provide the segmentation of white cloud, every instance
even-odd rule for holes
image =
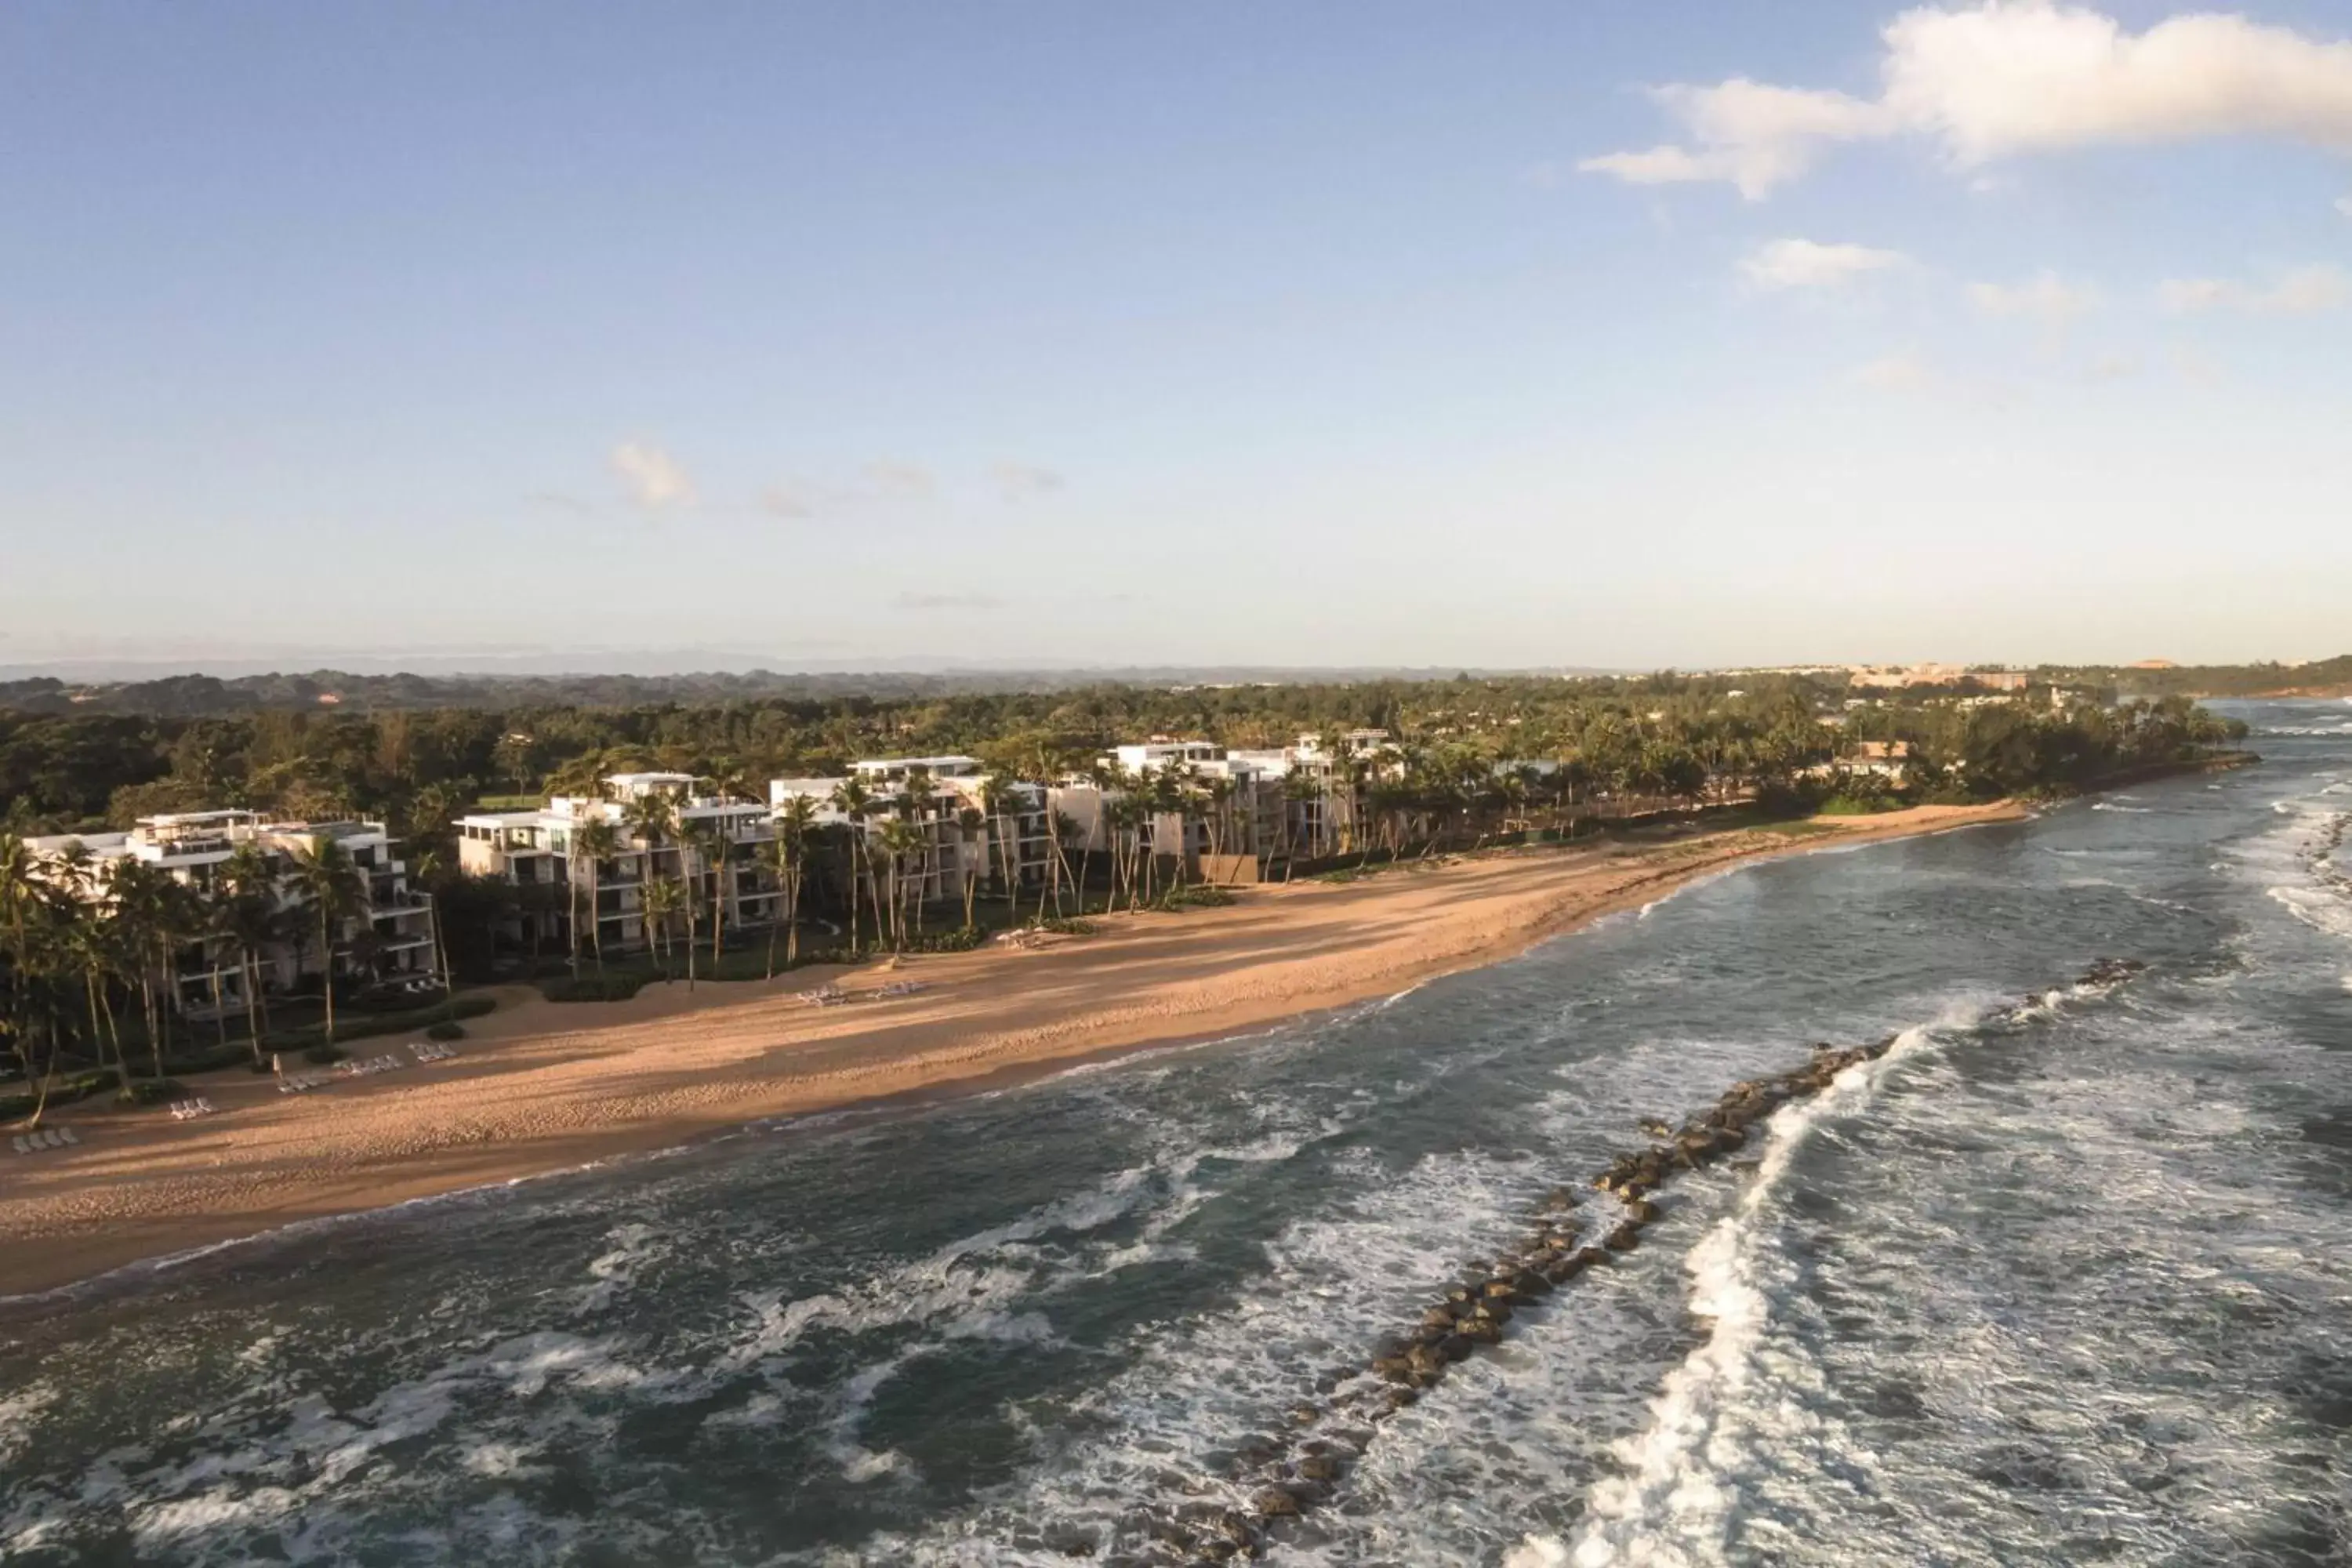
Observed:
[[[1903,353],[1874,360],[1857,368],[1851,377],[1856,384],[1873,390],[1891,392],[1919,392],[1933,386],[1936,377],[1926,363],[1916,353]]]
[[[1907,258],[1900,252],[1853,244],[1825,244],[1797,238],[1785,238],[1769,243],[1740,261],[1740,270],[1751,287],[1767,291],[1798,289],[1832,289],[1841,287],[1864,275],[1903,264]]]
[[[2062,328],[2076,317],[2096,308],[2099,297],[2090,287],[2069,284],[2052,272],[2046,271],[2029,280],[2013,286],[1977,282],[1968,286],[1968,298],[1980,313],[1996,318],[2023,318],[2036,321],[2052,329]]]
[[[877,459],[865,465],[864,475],[868,486],[877,498],[898,500],[929,500],[937,490],[936,478],[930,469],[919,464],[892,459]]]
[[[2319,264],[2289,270],[2265,288],[2233,280],[2201,279],[2167,280],[2158,287],[2158,300],[2164,308],[2176,313],[2191,313],[2219,308],[2260,314],[2306,315],[2339,309],[2352,302],[2352,278],[2336,267]]]
[[[1002,500],[1015,502],[1038,498],[1062,489],[1066,483],[1064,476],[1055,470],[1029,464],[1005,462],[994,465],[991,470],[991,477]]]
[[[1699,145],[1696,151],[1673,145],[1589,158],[1579,163],[1580,170],[1609,174],[1633,184],[1650,184],[1719,181],[1730,183],[1748,200],[1761,200],[1774,186],[1808,172],[1822,142],[1867,139],[1885,132],[1883,113],[1877,107],[1838,92],[1787,89],[1735,79],[1711,88],[1675,85],[1654,89],[1653,96],[1685,125]]]
[[[2135,356],[2109,353],[2095,357],[2085,368],[2085,378],[2094,383],[2100,383],[2136,378],[2142,373],[2142,363]]]
[[[1692,143],[1585,159],[1579,167],[1643,184],[1708,180],[1728,182],[1752,201],[1806,172],[1828,144],[1909,134],[1933,138],[1963,168],[2014,153],[2099,144],[2136,144],[2221,136],[2265,136],[2352,154],[2352,42],[2325,42],[2234,16],[2202,13],[2170,17],[2137,35],[2096,10],[2042,0],[1985,0],[1969,7],[1916,7],[1884,27],[1880,97],[1871,101],[1836,92],[1771,86],[1736,77],[1713,87],[1680,85],[1656,89],[1655,98],[1685,126]]]
[[[759,492],[758,502],[761,510],[772,516],[793,520],[804,520],[815,516],[819,510],[820,498],[807,487],[794,481],[767,485]]]
[[[2337,199],[2334,204],[2337,211],[2347,217],[2352,217],[2352,194]]]
[[[676,505],[691,504],[696,495],[690,477],[669,453],[656,446],[634,440],[623,442],[614,447],[610,458],[613,468],[635,503],[649,510],[661,510]]]

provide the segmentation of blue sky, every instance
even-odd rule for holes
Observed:
[[[2221,14],[2151,5],[117,5],[19,0],[0,29],[0,663],[134,656],[171,659],[702,648],[796,665],[914,659],[1652,666],[1830,658],[2302,658],[2352,641],[2352,16],[2308,2]]]

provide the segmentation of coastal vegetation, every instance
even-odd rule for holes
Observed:
[[[1182,689],[1124,686],[893,699],[769,700],[700,706],[265,710],[234,716],[0,711],[0,1037],[34,1114],[60,1086],[106,1081],[118,1095],[234,1055],[259,1069],[271,1051],[336,1045],[372,1029],[364,938],[336,947],[336,933],[364,903],[364,881],[331,838],[295,857],[289,900],[274,896],[267,868],[232,860],[203,892],[132,860],[110,864],[96,899],[69,897],[34,863],[21,835],[95,831],[159,812],[239,806],[295,819],[386,820],[435,904],[449,971],[461,981],[520,974],[568,999],[625,996],[646,983],[763,978],[804,960],[803,928],[824,931],[821,951],[956,951],[1014,924],[1071,924],[1110,907],[1183,909],[1229,897],[1140,849],[1137,826],[1160,813],[1202,825],[1213,848],[1229,806],[1217,780],[1176,770],[1123,775],[1102,759],[1113,742],[1163,732],[1247,747],[1320,736],[1337,768],[1292,786],[1346,797],[1339,843],[1288,857],[1285,875],[1350,874],[1443,851],[1560,840],[1661,816],[1711,811],[1781,818],[2080,791],[2121,774],[2213,758],[2243,731],[2178,697],[2116,703],[1954,693],[1858,696],[1832,678],[1667,676],[1617,680],[1508,678]],[[502,952],[497,931],[521,900],[578,893],[489,882],[457,872],[450,824],[488,794],[590,793],[607,773],[656,767],[727,782],[727,793],[759,795],[758,779],[837,773],[855,756],[950,752],[980,755],[993,778],[959,828],[975,840],[1013,783],[1087,774],[1107,784],[1121,850],[1089,857],[1073,823],[1056,821],[1046,883],[1023,895],[1003,868],[967,876],[931,909],[906,868],[924,851],[903,810],[851,777],[829,804],[868,833],[820,825],[812,802],[789,809],[764,853],[789,918],[748,931],[728,928],[685,881],[645,889],[654,952],[614,962],[591,939],[566,955]],[[173,954],[205,938],[226,949],[244,1001],[195,1026],[169,1002]],[[627,831],[720,868],[733,847],[682,826],[663,800],[635,803]],[[341,976],[305,997],[269,996],[257,972],[272,943],[289,944]],[[578,849],[592,863],[614,852],[609,834],[586,831]],[[454,1021],[401,1008],[403,1028]],[[1394,738],[1376,749],[1345,738],[1368,729]]]

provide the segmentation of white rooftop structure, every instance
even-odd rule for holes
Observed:
[[[961,753],[930,756],[858,760],[852,764],[855,773],[871,779],[901,780],[919,769],[934,778],[976,776],[984,771],[984,764],[977,758]]]

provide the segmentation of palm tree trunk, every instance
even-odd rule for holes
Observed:
[[[856,957],[858,952],[858,825],[849,822],[849,957]]]
[[[323,955],[322,989],[325,1008],[324,1024],[324,1043],[331,1047],[335,1040],[333,947],[331,923],[324,910],[322,902],[321,932]]]
[[[105,987],[101,983],[99,993],[100,1003],[113,1047],[119,1093],[127,1096],[131,1090],[127,1065],[127,1056],[121,1041],[119,1026]]]
[[[163,1076],[161,1037],[154,996],[152,973],[142,971],[142,1018],[146,1026],[155,1077],[160,1079]]]
[[[797,962],[797,907],[802,872],[796,862],[790,874],[785,900],[786,940],[786,963],[788,968]]]
[[[720,966],[722,939],[727,902],[730,892],[729,884],[731,863],[722,848],[719,860],[716,875],[716,889],[713,903],[712,965],[715,978]]]
[[[247,989],[246,1002],[251,1053],[257,1068],[262,1061],[262,1030],[256,1009],[258,988],[257,963],[250,953],[241,954],[241,975]]]

